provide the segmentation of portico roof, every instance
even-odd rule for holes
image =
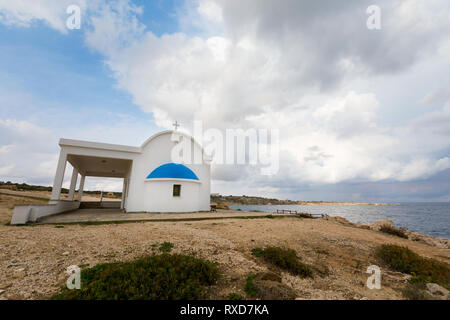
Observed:
[[[68,154],[67,159],[71,164],[75,168],[84,176],[106,177],[117,178],[125,178],[130,169],[132,164],[132,160],[116,158],[98,157],[89,156],[81,155],[74,155]]]
[[[64,153],[67,154],[67,161],[84,176],[106,177],[119,178],[125,178],[129,172],[132,164],[132,159],[136,153],[141,153],[141,149],[137,147],[104,143],[67,139],[60,139],[59,145]]]
[[[66,146],[86,148],[95,149],[126,152],[137,153],[141,153],[141,148],[139,147],[130,146],[113,144],[87,141],[80,140],[66,139],[60,139],[59,144],[61,147]]]

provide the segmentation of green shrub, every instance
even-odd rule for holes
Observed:
[[[380,227],[380,230],[381,232],[397,236],[403,238],[408,239],[408,237],[403,230],[387,225],[384,225]]]
[[[253,281],[257,276],[257,274],[253,274],[249,276],[248,275],[244,289],[244,290],[250,298],[251,297],[256,297],[257,295],[257,293]]]
[[[257,257],[262,257],[265,261],[274,265],[280,268],[288,271],[294,275],[298,275],[302,277],[311,277],[312,273],[311,269],[306,265],[300,262],[300,257],[297,257],[296,252],[291,249],[284,249],[277,247],[267,247],[264,249],[254,248],[251,253]]]
[[[243,297],[240,295],[236,293],[231,293],[227,295],[227,300],[243,300]]]
[[[162,243],[159,247],[159,251],[160,251],[164,253],[170,253],[172,249],[174,246],[174,244],[169,242],[166,242]]]
[[[51,298],[55,300],[175,300],[185,299],[194,300],[207,298],[207,286],[215,283],[219,276],[217,266],[211,262],[184,255],[176,255],[161,254],[127,262],[101,264],[81,271],[81,290],[70,290],[63,287],[60,292]]]
[[[450,290],[450,268],[443,263],[432,259],[423,258],[406,247],[403,247],[395,245],[383,245],[376,250],[376,255],[380,258],[392,269],[396,271],[409,274],[413,276],[410,282],[417,284],[426,283],[430,282],[440,284]]]
[[[251,250],[252,255],[256,256],[257,257],[261,257],[263,255],[264,251],[264,249],[260,248],[255,248]]]

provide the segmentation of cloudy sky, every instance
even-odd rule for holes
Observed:
[[[200,0],[196,1],[162,0],[0,0],[0,180],[50,185],[56,168],[59,137],[138,146],[152,134],[171,127],[173,121],[178,120],[188,132],[194,120],[202,120],[205,128],[257,128],[278,129],[280,133],[280,169],[276,175],[263,176],[252,166],[213,166],[212,192],[268,196],[286,199],[357,201],[450,201],[450,2],[446,0],[345,0]],[[74,4],[81,8],[81,29],[72,31],[66,27],[67,7]],[[381,8],[381,30],[369,30],[366,24],[370,4]],[[88,188],[120,189],[121,181],[87,179]]]

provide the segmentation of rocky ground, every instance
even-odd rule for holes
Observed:
[[[289,290],[289,297],[300,299],[403,299],[402,291],[410,276],[389,271],[373,254],[375,248],[382,244],[395,244],[405,246],[423,256],[433,258],[449,264],[450,258],[448,239],[439,239],[411,233],[409,240],[378,232],[376,226],[357,226],[341,218],[315,219],[282,218],[276,219],[243,219],[166,222],[148,222],[100,225],[63,225],[9,226],[5,225],[12,212],[11,203],[14,199],[0,196],[0,286],[0,299],[47,299],[63,285],[68,276],[64,272],[71,264],[83,267],[93,266],[99,263],[128,260],[157,252],[155,244],[167,241],[174,244],[173,252],[195,255],[218,263],[223,276],[211,291],[212,298],[223,299],[230,293],[236,293],[245,297],[244,288],[246,278],[251,274],[273,272],[280,276],[280,284]],[[294,249],[314,271],[314,278],[303,279],[272,268],[251,254],[251,248],[276,246]],[[368,275],[366,271],[369,265],[379,265],[382,271],[381,290],[369,289],[365,286]]]

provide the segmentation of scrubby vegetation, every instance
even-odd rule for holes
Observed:
[[[383,245],[376,250],[376,255],[384,261],[392,270],[412,275],[411,283],[421,284],[430,282],[439,284],[448,289],[450,289],[450,268],[445,264],[435,260],[424,258],[420,256],[406,247],[403,247],[395,245]]]
[[[14,190],[33,191],[51,191],[53,187],[45,186],[39,186],[29,185],[25,183],[13,183],[10,181],[0,181],[0,187],[6,189]],[[68,189],[63,188],[61,193],[68,193]]]
[[[380,230],[381,232],[397,236],[403,238],[408,239],[408,237],[402,229],[399,229],[388,225],[384,225],[380,227]]]
[[[264,249],[259,248],[255,248],[252,250],[252,254],[257,257],[261,257],[267,262],[271,264],[287,271],[294,275],[298,275],[302,277],[311,277],[313,273],[311,269],[307,265],[300,262],[300,257],[298,257],[295,251],[291,249],[285,249],[277,247],[268,247]]]
[[[170,253],[172,249],[174,246],[174,244],[170,242],[166,242],[162,243],[159,247],[159,251],[161,251],[163,253]]]
[[[227,299],[230,300],[243,300],[244,298],[240,295],[236,293],[231,293],[227,295]]]
[[[252,274],[247,278],[246,283],[244,289],[244,290],[250,298],[251,297],[256,297],[257,295],[256,289],[254,284],[253,282],[257,276],[257,274]]]
[[[70,290],[63,287],[60,292],[51,298],[55,300],[175,300],[185,299],[194,300],[207,298],[207,286],[214,284],[219,276],[217,265],[205,260],[183,255],[177,255],[161,254],[127,262],[100,264],[92,268],[81,270],[81,290]]]

